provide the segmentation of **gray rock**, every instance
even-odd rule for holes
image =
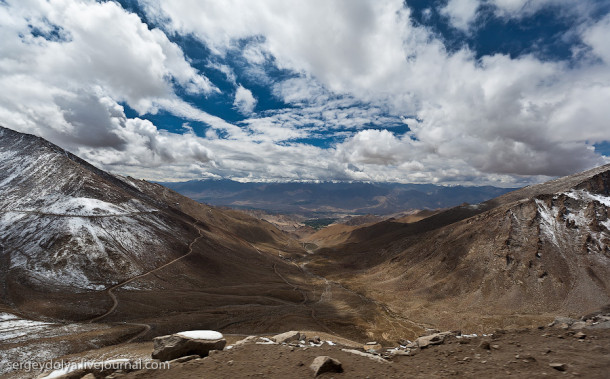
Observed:
[[[282,333],[269,338],[277,343],[289,342],[294,341],[299,341],[301,338],[301,334],[297,331],[287,331],[289,332]]]
[[[226,340],[223,338],[215,340],[197,339],[191,338],[176,334],[153,338],[154,346],[154,350],[152,354],[152,358],[162,361],[167,361],[176,359],[182,357],[193,355],[197,355],[203,357],[209,355],[210,351],[217,350],[222,350],[226,344]]]
[[[584,329],[610,329],[610,321],[606,321],[604,322],[600,322],[596,324],[590,325],[592,326],[588,326]]]
[[[436,345],[444,343],[445,337],[446,337],[452,334],[449,332],[444,332],[442,333],[437,333],[430,335],[420,337],[416,339],[416,343],[420,349],[425,348],[431,345]]]
[[[317,376],[323,373],[330,372],[334,372],[338,373],[343,372],[343,370],[341,362],[335,359],[328,356],[319,356],[315,358],[309,368],[314,372],[314,376]]]
[[[574,322],[571,326],[571,329],[575,330],[579,330],[585,328],[587,325],[587,323],[583,321],[576,321],[578,322]]]
[[[321,338],[319,336],[315,336],[311,338],[310,337],[309,342],[316,344],[319,344],[321,342]]]
[[[383,347],[379,344],[374,344],[372,345],[367,343],[366,345],[363,345],[363,350],[367,352],[376,352],[381,350],[382,348]]]

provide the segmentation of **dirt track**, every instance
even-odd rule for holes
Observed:
[[[101,320],[115,311],[119,303],[114,291],[115,290],[127,284],[171,265],[185,258],[193,253],[193,246],[203,235],[202,230],[196,226],[198,220],[192,224],[198,231],[198,235],[189,245],[189,249],[187,253],[156,268],[145,273],[138,275],[113,286],[106,289],[105,291],[112,300],[112,306],[103,314],[88,320],[88,323],[93,323]],[[142,323],[125,322],[124,324],[129,325],[141,326],[144,329],[139,333],[123,343],[130,343],[144,336],[151,330],[151,325]]]

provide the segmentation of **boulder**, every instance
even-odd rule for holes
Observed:
[[[418,346],[421,349],[425,348],[431,345],[436,345],[444,343],[445,337],[446,337],[452,334],[449,332],[445,332],[441,333],[437,333],[417,338],[415,342]]]
[[[314,377],[324,373],[329,372],[334,372],[338,373],[343,372],[343,370],[341,362],[335,359],[328,356],[319,356],[315,358],[309,368],[314,372]]]
[[[285,343],[293,341],[299,341],[301,338],[301,334],[297,331],[287,331],[289,332],[282,333],[271,337],[271,340],[275,341],[277,343]]]
[[[154,350],[152,354],[152,358],[162,361],[167,361],[191,355],[197,355],[203,357],[207,356],[211,350],[221,350],[225,347],[226,342],[221,333],[213,331],[203,330],[197,330],[178,333],[154,338]]]

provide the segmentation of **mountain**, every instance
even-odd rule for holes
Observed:
[[[236,211],[219,209],[200,204],[157,184],[109,174],[41,138],[0,127],[0,310],[30,318],[69,321],[139,321],[153,330],[147,336],[191,324],[195,327],[217,328],[223,325],[255,322],[261,328],[268,328],[263,321],[280,324],[287,312],[294,319],[305,318],[304,322],[317,325],[310,317],[311,309],[302,304],[301,294],[285,281],[283,274],[295,281],[306,281],[306,275],[294,265],[281,258],[305,254],[300,244],[269,224]],[[304,297],[310,289],[302,289]]]
[[[465,203],[479,203],[512,190],[488,186],[479,187],[443,186],[424,184],[375,183],[334,183],[330,182],[316,183],[244,183],[227,180],[203,180],[197,181],[165,183],[161,184],[195,200],[213,205],[247,209],[258,209],[287,214],[295,214],[311,218],[331,217],[344,214],[369,214],[386,215],[409,209],[433,209],[450,207]]]
[[[355,217],[297,240],[271,224],[240,211],[201,204],[159,184],[107,173],[41,138],[0,128],[0,335],[1,362],[12,361],[44,351],[45,359],[124,342],[149,340],[156,336],[191,329],[213,329],[228,334],[270,334],[296,329],[360,340],[395,342],[418,337],[428,328],[484,333],[499,328],[541,325],[559,315],[580,316],[610,304],[610,165],[538,185],[526,187],[483,202],[440,210],[403,213],[380,222],[376,216]],[[292,224],[293,219],[277,217],[276,224]]]
[[[426,322],[433,319],[437,328],[461,328],[483,331],[495,327],[532,325],[558,314],[582,315],[610,303],[610,164],[589,171],[518,190],[480,204],[459,206],[430,216],[414,223],[407,223],[390,220],[352,230],[347,237],[337,238],[338,244],[319,249],[307,267],[316,273],[386,305],[393,311],[415,321]]]
[[[231,333],[260,334],[294,329],[315,330],[356,339],[383,338],[384,331],[392,327],[407,336],[417,336],[424,328],[414,323],[402,328],[388,315],[384,306],[349,289],[310,272],[305,266],[309,256],[308,245],[294,239],[267,222],[256,219],[240,211],[214,207],[199,203],[158,184],[107,173],[41,138],[0,127],[0,330],[14,330],[0,340],[0,348],[7,352],[3,359],[14,359],[43,350],[46,358],[124,342],[148,340],[154,337],[187,329],[211,329]]]

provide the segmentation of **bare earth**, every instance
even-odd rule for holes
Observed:
[[[250,377],[273,378],[297,378],[314,376],[309,366],[316,356],[326,355],[339,360],[345,372],[321,374],[318,378],[403,378],[407,377],[436,378],[453,376],[490,378],[509,377],[521,378],[556,377],[608,378],[610,374],[610,330],[587,330],[585,339],[576,338],[575,332],[552,328],[538,329],[524,329],[516,331],[496,331],[492,336],[460,339],[451,336],[444,344],[416,350],[413,356],[395,356],[386,363],[342,351],[345,346],[330,346],[325,344],[320,347],[299,348],[288,345],[272,345],[248,344],[212,354],[208,357],[175,364],[169,370],[145,370],[129,373],[124,378],[227,378]],[[565,363],[565,371],[559,371],[551,367],[551,363]],[[481,347],[481,341],[488,341],[490,348]]]

